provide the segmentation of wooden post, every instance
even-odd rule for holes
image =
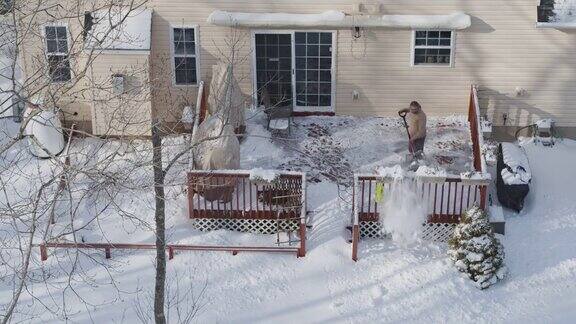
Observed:
[[[48,257],[46,245],[41,243],[40,248],[41,261],[46,261]]]
[[[358,252],[359,236],[360,238],[359,231],[359,226],[358,224],[354,224],[352,230],[352,260],[356,262],[358,259]]]
[[[480,188],[480,208],[484,210],[486,209],[486,201],[487,187],[486,185],[482,185]]]
[[[105,257],[106,259],[110,259],[111,257],[111,250],[108,246],[106,249],[105,247]]]
[[[169,246],[168,248],[168,252],[169,260],[172,260],[174,257],[174,250],[172,246]]]
[[[189,218],[191,219],[193,218],[194,204],[193,200],[194,196],[194,189],[192,185],[192,181],[193,177],[192,173],[188,173],[187,180],[187,186],[188,190],[187,191],[188,200]]]
[[[306,253],[306,225],[303,221],[302,223],[301,221],[299,229],[300,241],[300,247],[298,250],[297,258],[298,257],[305,257]]]

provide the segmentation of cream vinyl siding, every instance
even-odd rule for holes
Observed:
[[[576,126],[576,107],[570,106],[576,99],[576,32],[536,29],[536,0],[493,0],[471,1],[441,0],[395,0],[380,1],[383,14],[446,14],[461,10],[472,16],[472,27],[463,31],[455,31],[454,42],[453,67],[412,66],[412,30],[368,29],[362,31],[363,36],[357,40],[352,37],[352,29],[337,30],[336,82],[335,113],[365,116],[394,116],[397,110],[406,106],[411,100],[418,100],[430,115],[466,114],[470,85],[478,83],[484,113],[498,125],[503,124],[503,113],[508,115],[507,125],[522,125],[538,118],[552,116],[565,126]],[[201,79],[209,79],[210,67],[215,64],[220,53],[214,43],[223,46],[225,38],[233,29],[208,25],[205,20],[213,10],[264,12],[316,13],[328,10],[339,10],[350,13],[353,1],[335,1],[331,0],[309,1],[294,0],[286,1],[251,0],[247,1],[209,1],[155,0],[151,3],[155,11],[153,22],[153,47],[155,54],[169,53],[168,24],[198,25],[200,55]],[[243,81],[241,86],[247,94],[251,94],[252,59],[235,70]],[[527,96],[516,97],[515,88],[527,89]],[[248,35],[243,54],[252,55]],[[195,94],[188,92],[186,100],[195,100]],[[352,93],[356,90],[360,95],[358,100],[353,100]],[[237,29],[237,33],[250,32],[246,29]],[[155,105],[156,110],[162,110],[161,105]],[[177,94],[179,89],[169,89]]]
[[[336,30],[335,87],[334,105],[336,114],[364,116],[395,116],[398,109],[406,107],[411,100],[418,100],[429,115],[466,114],[471,84],[478,84],[482,112],[498,125],[502,125],[506,114],[508,126],[523,125],[541,117],[553,117],[563,126],[576,126],[576,31],[536,28],[538,0],[485,0],[471,1],[449,0],[385,0],[365,3],[381,3],[381,14],[447,14],[462,10],[473,18],[470,29],[455,32],[454,41],[453,67],[412,66],[412,31],[392,29],[364,29],[360,39],[355,40],[351,29]],[[208,24],[205,20],[213,10],[256,12],[318,13],[328,10],[338,10],[351,14],[354,1],[332,0],[193,0],[151,0],[147,5],[153,9],[152,36],[152,50],[150,58],[150,79],[152,83],[152,112],[164,121],[173,122],[180,120],[183,105],[196,103],[197,86],[174,86],[170,50],[170,25],[197,26],[199,79],[209,84],[212,66],[230,50],[225,42],[231,38],[239,39],[236,57],[235,73],[246,96],[247,104],[251,102],[253,76],[251,34],[252,30],[219,27]],[[90,114],[91,105],[81,105],[78,99],[74,99],[79,119]],[[515,94],[517,88],[526,90],[528,94],[519,97]],[[353,91],[359,91],[359,100],[353,100]],[[25,67],[34,71],[34,62]],[[72,33],[79,30],[71,25]]]

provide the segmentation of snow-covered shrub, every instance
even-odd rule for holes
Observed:
[[[504,264],[504,254],[503,247],[499,240],[495,237],[486,212],[475,206],[463,213],[461,221],[456,227],[452,237],[449,241],[449,249],[448,253],[458,270],[464,273],[475,282],[476,286],[481,289],[485,289],[494,284],[499,280],[503,279],[506,274],[507,270]]]

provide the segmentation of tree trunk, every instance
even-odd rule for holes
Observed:
[[[154,177],[155,203],[156,242],[156,264],[155,285],[154,312],[155,322],[158,324],[166,324],[166,319],[164,310],[166,270],[166,262],[165,221],[165,204],[164,181],[164,174],[162,162],[162,140],[158,126],[158,122],[153,119],[152,126],[153,167]]]

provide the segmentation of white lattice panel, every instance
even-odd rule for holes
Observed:
[[[299,230],[299,220],[297,219],[278,220],[268,219],[225,219],[203,218],[194,218],[192,221],[192,226],[201,231],[209,231],[223,229],[234,231],[255,233],[260,234],[274,234],[278,232],[286,232]]]
[[[422,237],[424,240],[438,242],[447,242],[453,233],[454,229],[457,224],[447,223],[428,223],[423,225]],[[360,221],[360,236],[363,238],[384,238],[388,236],[383,235],[382,226],[379,222],[371,221]]]

